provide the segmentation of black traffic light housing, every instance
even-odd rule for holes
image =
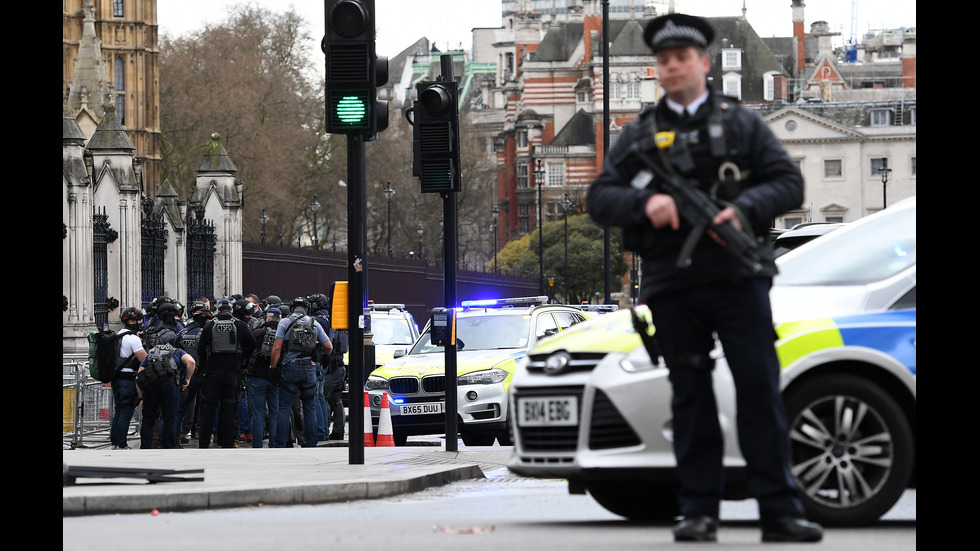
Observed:
[[[454,79],[418,83],[416,87],[418,99],[414,102],[413,113],[413,174],[419,178],[422,192],[457,192],[461,190],[459,132],[458,91],[458,83]]]
[[[320,46],[326,57],[326,129],[328,133],[373,135],[388,128],[387,100],[377,100],[377,87],[386,84],[388,79],[388,61],[386,57],[377,57],[375,46],[375,0],[324,0],[324,7],[326,32]]]

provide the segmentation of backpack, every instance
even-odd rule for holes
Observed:
[[[271,359],[272,350],[275,342],[276,327],[266,327],[264,336],[260,342],[256,354]]]
[[[120,354],[122,337],[133,332],[127,330],[122,333],[118,333],[108,330],[93,331],[88,335],[89,347],[89,372],[92,377],[104,383],[109,383],[114,378],[115,372],[134,357],[134,355],[121,364]]]
[[[144,349],[148,350],[158,345],[167,344],[172,344],[177,334],[169,327],[161,323],[149,327],[143,331],[141,338],[142,338]]]
[[[146,360],[144,368],[137,373],[136,381],[141,389],[146,390],[156,386],[161,383],[169,380],[174,382],[177,376],[178,368],[174,359],[174,347],[171,345],[158,345],[149,350]]]
[[[286,330],[286,342],[290,351],[302,354],[312,354],[316,348],[318,341],[317,334],[313,318],[309,316],[303,316],[290,323]]]
[[[194,358],[195,363],[199,362],[198,346],[202,327],[194,327],[192,328],[186,328],[177,334],[176,340],[175,342],[176,346],[184,350]]]
[[[211,353],[230,353],[239,352],[236,322],[235,318],[217,319],[213,321],[211,345]]]

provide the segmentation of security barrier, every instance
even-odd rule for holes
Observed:
[[[104,447],[109,445],[110,425],[114,411],[111,384],[103,383],[91,377],[88,368],[88,356],[84,354],[63,354],[63,449],[73,449],[85,447]],[[140,404],[135,411],[127,433],[129,437],[137,437],[142,419],[142,408]]]

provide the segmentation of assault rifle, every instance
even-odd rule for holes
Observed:
[[[754,274],[763,270],[763,258],[758,249],[759,245],[748,233],[737,228],[729,222],[719,225],[712,224],[713,219],[722,209],[697,187],[696,182],[683,180],[678,176],[667,172],[653,159],[649,152],[652,144],[646,140],[634,142],[623,158],[634,155],[655,174],[660,191],[673,197],[680,217],[694,226],[684,243],[676,264],[680,268],[685,268],[691,265],[691,255],[696,244],[706,230],[711,229],[727,244],[724,249],[737,258]],[[727,169],[739,170],[732,163],[724,163],[719,173]],[[664,146],[658,136],[655,147],[669,147],[672,143],[672,137]],[[685,147],[680,147],[687,158],[681,157],[682,161],[693,163]]]

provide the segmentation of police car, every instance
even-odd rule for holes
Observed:
[[[468,446],[491,445],[497,440],[507,446],[511,441],[508,426],[508,394],[518,362],[526,355],[528,349],[541,339],[558,334],[587,319],[581,311],[568,306],[548,304],[545,296],[461,302],[455,313],[455,328],[457,373],[457,424],[463,443]],[[395,352],[395,358],[374,371],[365,384],[365,389],[370,395],[372,419],[376,432],[384,393],[388,394],[395,445],[404,445],[410,435],[441,434],[445,433],[445,348],[432,343],[431,319],[419,339],[405,355]]]
[[[914,197],[826,234],[776,259],[780,270],[771,293],[777,336],[776,346],[782,369],[781,382],[789,426],[790,471],[799,486],[808,518],[831,527],[871,524],[892,508],[905,489],[916,486],[916,205]],[[571,493],[588,493],[609,511],[635,520],[665,520],[677,515],[675,459],[673,453],[668,372],[662,361],[652,361],[634,325],[634,313],[640,328],[650,319],[648,307],[642,306],[606,314],[535,346],[519,367],[510,395],[515,452],[508,466],[516,475],[567,479]],[[744,483],[745,465],[737,445],[733,380],[720,347],[716,347],[713,379],[725,441],[726,499],[749,498]]]

